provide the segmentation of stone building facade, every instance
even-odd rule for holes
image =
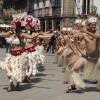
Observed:
[[[13,19],[11,18],[14,17],[18,15],[23,16],[29,14],[34,16],[35,17],[39,18],[41,22],[41,30],[45,31],[49,31],[50,29],[54,30],[58,29],[59,30],[64,26],[68,26],[72,25],[73,21],[74,23],[75,18],[81,15],[87,15],[92,12],[96,11],[99,15],[100,11],[99,3],[100,5],[100,0],[2,0],[4,1],[3,10],[4,14],[3,12],[5,22],[9,22]]]

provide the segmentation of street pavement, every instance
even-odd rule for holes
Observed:
[[[7,88],[9,85],[8,80],[6,74],[6,72],[0,69],[0,100],[100,100],[100,92],[97,91],[95,87],[95,85],[91,84],[92,85],[87,85],[87,89],[81,91],[79,90],[72,93],[65,93],[65,91],[64,91],[67,86],[68,85],[62,84],[63,78],[63,74],[60,67],[57,67],[57,64],[53,64],[54,60],[54,54],[49,53],[45,53],[46,59],[45,64],[41,65],[39,68],[39,72],[36,77],[32,77],[32,83],[27,84],[23,83],[21,83],[21,90],[19,91],[7,92]],[[6,53],[5,54],[5,49],[0,49],[0,60],[4,60]]]

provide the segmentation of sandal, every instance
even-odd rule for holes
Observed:
[[[15,90],[15,87],[13,86],[9,86],[7,92],[10,92]]]
[[[71,93],[72,91],[78,89],[73,85],[70,87],[66,87],[68,88],[64,91],[67,93]]]
[[[71,87],[67,87],[67,90],[66,88],[65,93],[71,93],[72,92],[72,88]]]
[[[18,86],[16,86],[15,90],[18,91],[20,91],[20,87]]]
[[[63,84],[68,84],[68,82],[63,81],[62,85]]]

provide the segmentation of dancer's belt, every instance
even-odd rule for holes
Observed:
[[[30,52],[35,52],[36,50],[35,51],[35,46],[31,46],[33,47],[27,48],[24,50],[29,53]]]
[[[88,59],[96,59],[100,58],[100,54],[95,55],[97,56],[92,57],[88,56]]]
[[[11,49],[10,54],[14,56],[18,56],[25,52],[25,50],[23,49],[19,49],[21,50],[12,50]]]

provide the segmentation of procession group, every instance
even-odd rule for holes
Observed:
[[[56,42],[56,46],[55,63],[57,63],[60,68],[60,66],[62,67],[62,71],[64,75],[63,82],[65,84],[70,84],[70,88],[69,86],[65,91],[67,93],[74,91],[72,90],[77,90],[77,88],[86,88],[86,84],[85,81],[89,81],[91,83],[96,83],[97,90],[98,89],[100,89],[100,61],[100,57],[99,53],[100,53],[99,47],[100,39],[100,32],[96,27],[98,23],[98,18],[93,16],[90,17],[84,20],[79,18],[77,18],[71,27],[67,27],[63,26],[60,32]],[[56,31],[53,31],[53,32],[49,34],[40,32],[40,20],[30,15],[29,15],[24,18],[25,24],[25,29],[21,31],[21,25],[20,18],[14,18],[12,22],[11,23],[11,27],[10,31],[6,32],[2,32],[0,33],[0,37],[4,37],[7,42],[11,45],[11,48],[9,54],[8,52],[4,61],[0,61],[0,67],[2,70],[6,70],[7,75],[10,84],[8,88],[8,92],[13,91],[19,91],[20,89],[20,83],[25,82],[25,83],[29,83],[31,82],[31,78],[35,76],[38,72],[37,65],[39,64],[43,64],[44,62],[44,58],[45,58],[43,54],[44,47],[41,40],[47,40],[47,41],[51,39],[51,37],[55,35]]]
[[[9,80],[10,86],[9,86],[7,91],[9,92],[12,91],[19,91],[20,89],[20,83],[25,82],[25,83],[29,83],[31,82],[31,78],[35,76],[38,72],[37,65],[45,63],[44,62],[44,58],[45,58],[43,54],[44,46],[43,48],[41,39],[48,39],[53,35],[51,34],[47,34],[45,33],[43,34],[39,32],[40,28],[40,20],[30,15],[29,15],[24,18],[25,24],[25,29],[21,29],[21,19],[19,18],[14,18],[12,22],[11,23],[11,29],[7,32],[2,32],[0,33],[0,37],[4,37],[8,44],[9,43],[11,45],[10,52],[8,52],[4,61],[0,61],[0,67],[2,70],[6,70],[7,76]]]
[[[86,19],[77,18],[73,24],[73,26],[71,27],[63,27],[61,31],[60,35],[56,44],[57,44],[57,51],[55,57],[55,62],[53,62],[58,64],[58,67],[62,67],[62,71],[64,75],[63,80],[63,84],[68,84],[71,86],[68,86],[65,90],[66,93],[72,92],[77,90],[78,89],[82,89],[80,90],[86,89],[87,85],[87,81],[89,83],[96,84],[97,91],[98,90],[100,90],[100,32],[97,28],[98,23],[99,21],[97,17],[93,16],[90,16]]]

